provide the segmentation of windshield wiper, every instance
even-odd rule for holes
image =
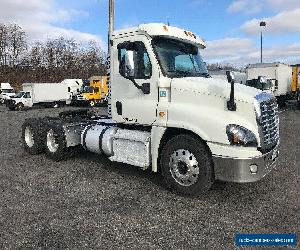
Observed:
[[[207,78],[211,78],[210,74],[208,73],[199,73],[199,75]]]

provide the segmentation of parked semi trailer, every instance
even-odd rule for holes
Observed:
[[[107,156],[111,161],[125,163],[136,166],[144,170],[148,169],[162,174],[167,185],[178,192],[186,194],[195,194],[207,191],[216,180],[235,182],[255,182],[264,177],[275,165],[278,154],[279,141],[278,110],[276,100],[273,95],[239,84],[235,84],[231,74],[228,74],[228,81],[211,78],[200,54],[201,49],[206,47],[204,40],[187,30],[162,24],[144,24],[137,27],[113,32],[110,37],[110,62],[111,90],[109,102],[110,116],[104,117],[96,117],[85,111],[61,113],[59,117],[40,119],[28,119],[23,125],[22,139],[26,151],[32,154],[44,152],[51,159],[58,161],[72,155],[72,151],[79,147],[102,156]]]
[[[56,107],[60,105],[71,104],[72,99],[72,95],[70,91],[70,87],[65,83],[24,83],[22,86],[22,91],[17,94],[12,98],[5,104],[12,110],[22,110],[25,108],[30,108],[36,105],[49,106]]]
[[[260,63],[256,64],[248,65],[246,69],[248,84],[253,84],[256,79],[257,85],[254,87],[261,89],[261,85],[258,79],[261,76],[268,78],[268,83],[264,86],[264,90],[270,91],[275,95],[277,99],[279,104],[283,104],[286,100],[291,98],[291,94],[292,90],[291,88],[292,78],[292,68],[288,65],[281,63]]]

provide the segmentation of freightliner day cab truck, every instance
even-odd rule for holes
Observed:
[[[228,74],[229,83],[223,80],[211,78],[201,57],[200,50],[205,48],[205,42],[193,33],[182,29],[161,24],[145,24],[137,27],[113,32],[110,38],[110,63],[111,91],[109,99],[110,113],[108,117],[95,117],[85,112],[63,112],[59,117],[43,119],[30,119],[24,122],[22,136],[25,149],[30,153],[35,154],[43,152],[51,159],[60,160],[71,154],[72,150],[79,146],[89,151],[108,157],[112,161],[126,163],[139,167],[144,170],[148,169],[162,174],[167,185],[177,192],[188,194],[196,194],[208,190],[216,180],[232,182],[255,182],[264,177],[274,166],[278,156],[279,138],[279,121],[276,100],[273,95],[239,84],[234,84],[232,77]]]

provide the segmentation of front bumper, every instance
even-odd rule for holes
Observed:
[[[11,99],[7,99],[5,102],[6,106],[9,108],[15,108],[16,106],[16,101]]]
[[[237,183],[253,182],[257,181],[261,179],[266,175],[275,167],[277,159],[279,155],[278,147],[279,149],[279,142],[278,145],[271,151],[261,156],[253,158],[248,159],[230,158],[219,156],[213,156],[214,167],[215,175],[215,179],[228,182],[239,182]],[[252,170],[257,168],[257,172]]]

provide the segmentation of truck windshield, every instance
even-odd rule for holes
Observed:
[[[205,63],[203,61],[197,46],[182,42],[173,39],[158,37],[153,39],[153,46],[161,67],[164,74],[171,78],[190,77],[210,77]]]
[[[13,97],[16,98],[20,98],[26,93],[24,92],[20,92],[18,93]]]
[[[83,93],[93,93],[94,91],[93,87],[87,86],[86,85],[83,89]]]
[[[12,89],[2,89],[2,93],[14,93],[14,90]]]

